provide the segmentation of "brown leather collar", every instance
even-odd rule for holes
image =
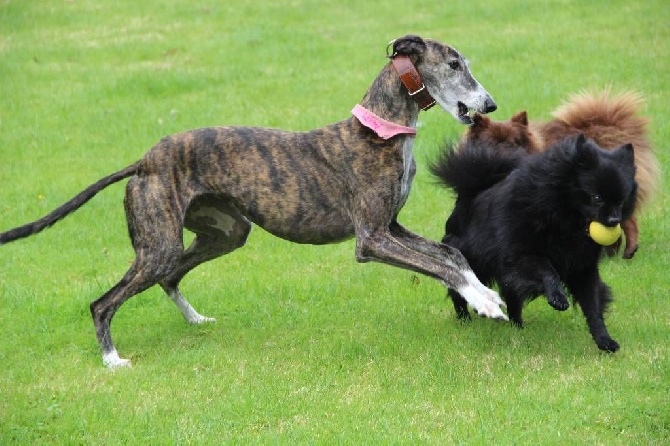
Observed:
[[[400,54],[390,56],[394,67],[398,73],[401,80],[411,96],[419,106],[421,110],[428,110],[436,103],[423,83],[421,77],[408,56]]]

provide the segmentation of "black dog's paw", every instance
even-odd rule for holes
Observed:
[[[459,321],[464,322],[468,322],[472,321],[472,317],[468,310],[466,309],[460,309],[460,308],[456,310],[456,316]]]
[[[606,337],[599,339],[597,342],[598,347],[602,350],[608,352],[613,353],[619,350],[620,346],[616,341],[611,338],[607,337]]]
[[[563,294],[559,295],[548,296],[548,302],[550,306],[556,310],[560,311],[564,311],[568,309],[570,305],[566,297]]]

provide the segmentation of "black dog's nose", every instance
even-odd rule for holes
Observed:
[[[611,216],[607,218],[607,226],[613,227],[619,224],[621,220],[619,217]]]
[[[497,108],[497,104],[492,100],[494,99],[488,98],[485,103],[484,106],[484,113],[489,113],[495,111]]]

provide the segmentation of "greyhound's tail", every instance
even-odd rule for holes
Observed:
[[[127,167],[101,179],[88,187],[71,199],[47,215],[35,221],[9,230],[5,232],[0,233],[0,244],[5,244],[37,233],[51,226],[67,216],[85,204],[99,192],[110,185],[135,174],[138,171],[139,161]]]

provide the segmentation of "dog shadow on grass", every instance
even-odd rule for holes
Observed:
[[[602,352],[595,345],[587,328],[584,323],[584,317],[580,310],[573,306],[565,312],[558,312],[548,307],[543,309],[538,302],[531,302],[524,313],[524,325],[521,329],[508,322],[489,321],[476,317],[468,321],[457,320],[453,311],[449,311],[447,318],[449,324],[455,327],[449,331],[450,336],[457,339],[459,345],[472,351],[477,350],[483,353],[517,356],[534,356],[538,355],[557,356],[569,362],[588,356],[616,356],[616,354]],[[616,326],[613,331],[617,333]]]

